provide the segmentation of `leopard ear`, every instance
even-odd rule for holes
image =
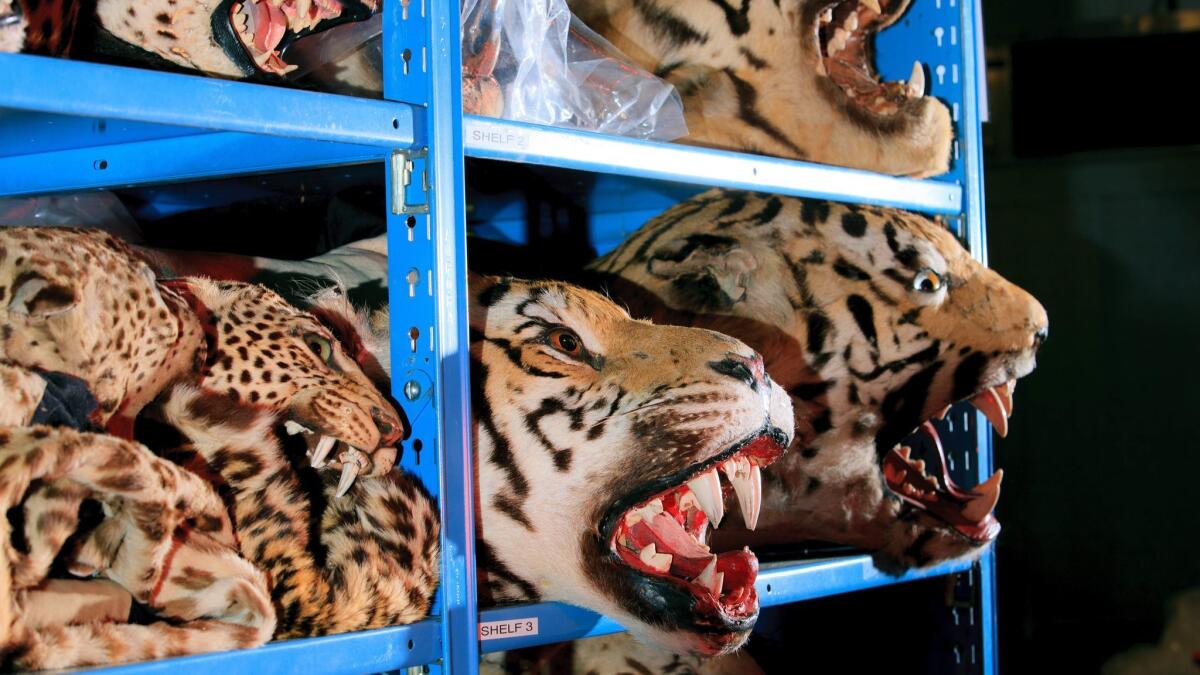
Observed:
[[[670,282],[676,304],[688,309],[699,310],[728,310],[735,304],[745,300],[753,271],[758,267],[757,260],[751,252],[742,247],[739,241],[732,237],[696,234],[668,242],[654,251],[647,263],[647,270],[651,276]]]
[[[24,316],[35,322],[40,322],[71,310],[77,305],[78,300],[74,289],[59,282],[49,280],[36,273],[26,273],[16,279],[13,294],[9,304],[9,314],[15,316]]]

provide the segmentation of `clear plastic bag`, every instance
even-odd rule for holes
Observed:
[[[569,11],[566,0],[461,0],[464,112],[521,121],[649,139],[670,140],[687,135],[681,99],[673,86],[632,64],[603,38],[589,29]],[[381,88],[381,16],[367,21],[345,24],[296,42],[284,56],[288,62],[300,67],[291,77],[307,77],[323,88],[345,93],[378,93]]]
[[[118,236],[131,243],[140,243],[144,237],[141,229],[121,201],[112,192],[82,192],[70,194],[56,194],[33,197],[0,198],[0,226],[36,226],[83,227],[100,229]]]
[[[565,0],[463,0],[462,11],[464,110],[516,120],[648,139],[671,140],[687,134],[681,99],[672,86],[629,62],[606,40],[589,29],[570,12]],[[486,92],[480,98],[482,106],[470,106],[471,88],[483,89],[489,76],[497,84],[503,102],[501,111],[488,110],[489,98]]]

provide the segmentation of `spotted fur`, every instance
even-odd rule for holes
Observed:
[[[687,142],[904,175],[925,176],[944,172],[948,166],[952,135],[950,115],[945,105],[929,96],[907,100],[895,114],[877,114],[852,102],[839,86],[825,75],[816,40],[817,14],[832,4],[813,0],[571,0],[571,9],[636,63],[674,84],[681,94],[689,133]],[[887,12],[902,13],[909,0],[882,1]]]
[[[0,566],[0,658],[7,667],[23,670],[77,667],[256,646],[270,638],[276,622],[263,573],[237,555],[232,529],[220,498],[205,481],[154,455],[143,446],[109,436],[41,426],[0,428],[0,505],[10,516],[0,520],[0,542],[5,560]],[[64,550],[67,536],[75,531],[84,499],[100,500],[107,516],[72,549]],[[62,551],[73,574],[90,578],[66,589],[62,581],[45,581],[51,564]],[[127,624],[129,599],[144,604],[161,619],[149,625]],[[115,597],[118,610],[71,605],[71,599]],[[14,537],[9,521],[17,511],[23,524]]]
[[[28,368],[72,373],[86,381],[99,406],[93,421],[125,437],[131,433],[133,417],[171,380],[196,367],[194,359],[202,345],[202,333],[194,324],[181,322],[178,317],[185,308],[176,296],[157,287],[152,270],[125,243],[103,231],[8,227],[0,229],[0,359],[19,363]]]
[[[797,432],[792,451],[764,473],[764,505],[756,533],[724,527],[717,531],[717,545],[733,546],[820,540],[856,546],[874,553],[877,564],[892,572],[979,553],[981,547],[926,512],[901,503],[883,484],[879,460],[896,442],[945,406],[992,385],[1028,374],[1047,326],[1046,312],[1032,296],[976,262],[941,224],[919,215],[892,209],[844,205],[814,200],[713,190],[681,203],[651,221],[593,266],[611,293],[634,313],[664,323],[703,326],[741,338],[764,355],[768,372],[792,396]],[[914,290],[914,276],[928,268],[947,281],[936,294]]]
[[[99,233],[74,230],[12,230],[0,230],[5,255],[0,255],[1,285],[18,288],[7,309],[19,328],[6,332],[2,358],[23,358],[35,368],[70,372],[80,377],[125,382],[127,391],[111,386],[112,409],[124,409],[137,382],[166,382],[146,397],[159,399],[150,411],[184,440],[170,455],[221,487],[229,495],[241,553],[271,580],[270,597],[279,617],[278,636],[316,635],[414,621],[426,615],[437,581],[437,517],[432,500],[411,477],[391,471],[404,422],[325,326],[259,286],[194,279],[157,283],[129,248]],[[31,558],[48,562],[57,546],[76,529],[74,522],[39,515],[76,510],[89,495],[54,482],[24,501],[28,521],[48,525],[30,533]],[[303,446],[286,451],[275,428],[285,420],[299,422],[342,443],[334,463],[354,463],[363,468],[348,497],[334,498],[338,474],[308,469]],[[172,376],[129,377],[122,369],[136,368],[127,356],[144,351],[143,338],[168,325],[179,335],[194,336],[185,350],[173,344]],[[160,298],[169,310],[160,322],[151,315],[138,317],[152,328],[126,347],[110,334],[122,330],[124,314],[139,308],[122,302],[133,293]],[[0,376],[21,386],[4,390],[3,397],[24,400],[37,393],[35,381],[0,367]],[[106,290],[94,281],[111,267],[137,271],[132,276],[108,275],[126,285]],[[135,647],[110,658],[134,660],[163,653]],[[86,313],[90,328],[82,337],[64,328],[82,325],[79,315]],[[203,591],[203,579],[183,575],[178,582]],[[97,346],[90,359],[78,360],[82,342]],[[75,262],[75,269],[59,265],[53,251]],[[96,372],[92,359],[113,366]],[[242,646],[214,641],[217,649]]]

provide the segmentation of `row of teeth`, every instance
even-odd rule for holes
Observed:
[[[313,468],[323,468],[330,453],[337,443],[337,439],[323,434],[319,439],[315,448],[310,455],[310,463]],[[343,462],[342,471],[335,495],[339,498],[345,495],[353,484],[361,469],[359,462],[352,460]],[[295,435],[300,434],[311,435],[315,432],[293,421],[289,420],[283,424],[288,435]],[[357,459],[362,454],[358,449],[348,445],[350,450],[349,455]]]
[[[296,32],[314,28],[322,21],[340,15],[341,8],[337,3],[326,0],[297,0],[252,0],[256,2],[265,1],[280,9],[288,18],[289,27]]]
[[[826,47],[826,56],[832,58],[838,53],[845,49],[851,36],[859,27],[858,11],[853,11],[844,20],[842,26],[835,28],[833,33]],[[924,96],[926,85],[924,69],[920,61],[915,61],[911,73],[905,85],[905,95],[911,98],[919,98]],[[877,14],[883,13],[878,0],[860,0],[858,4]],[[822,11],[818,18],[821,26],[828,25],[833,22],[833,8],[829,7]],[[878,97],[874,104],[882,104],[886,103],[885,99]]]
[[[694,508],[704,512],[713,528],[718,528],[725,515],[724,498],[718,471],[724,472],[735,492],[746,527],[752,531],[756,528],[762,504],[762,468],[745,456],[734,456],[689,480],[679,498],[679,509],[683,514]],[[723,587],[724,573],[716,572],[717,555],[713,555],[702,572],[691,581],[711,591],[719,598]],[[658,573],[667,573],[674,558],[671,554],[658,552],[654,543],[650,543],[639,552],[641,562]],[[626,514],[625,523],[629,526],[663,513],[662,499],[656,499]],[[707,550],[707,526],[697,538],[698,543]]]
[[[988,479],[971,490],[975,496],[962,508],[962,516],[972,522],[980,522],[996,508],[1000,494],[1000,488],[1003,477],[1003,470],[997,470]],[[896,478],[903,483],[900,489],[904,495],[914,499],[934,501],[938,499],[937,488],[942,487],[937,477],[925,473],[926,463],[922,460],[910,460],[911,448],[907,446],[901,446],[895,450],[903,458],[908,466],[934,485],[935,489],[924,491],[909,482],[903,482],[907,475],[903,472]]]

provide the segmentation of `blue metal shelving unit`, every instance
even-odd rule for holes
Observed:
[[[668,144],[645,142],[460,115],[457,0],[384,3],[385,63],[400,65],[406,52],[408,68],[387,68],[384,100],[369,100],[197,77],[17,55],[0,55],[0,196],[144,185],[349,164],[382,163],[391,197],[388,217],[394,389],[414,428],[402,461],[440,498],[444,575],[432,617],[412,625],[316,639],[279,642],[254,650],[197,656],[117,668],[125,672],[377,672],[419,665],[455,673],[475,673],[479,657],[478,622],[538,616],[542,632],[534,637],[486,641],[484,652],[575,639],[622,630],[613,620],[558,602],[479,610],[476,606],[466,319],[464,156],[595,172],[649,185],[721,186],[901,207],[947,216],[977,258],[986,262],[980,133],[982,71],[978,0],[917,0],[901,22],[878,37],[884,77],[905,78],[915,58],[929,65],[931,91],[951,105],[958,131],[952,171],[934,180],[911,180],[812,164]],[[765,607],[939,575],[957,575],[956,602],[947,619],[955,642],[948,672],[995,673],[994,562],[990,553],[977,563],[948,565],[898,578],[881,575],[863,555],[765,566],[757,586]],[[991,434],[975,413],[959,410],[960,427],[948,444],[963,484],[985,478],[991,465]],[[626,217],[593,217],[594,239],[604,247],[616,242],[648,206],[617,204]]]

